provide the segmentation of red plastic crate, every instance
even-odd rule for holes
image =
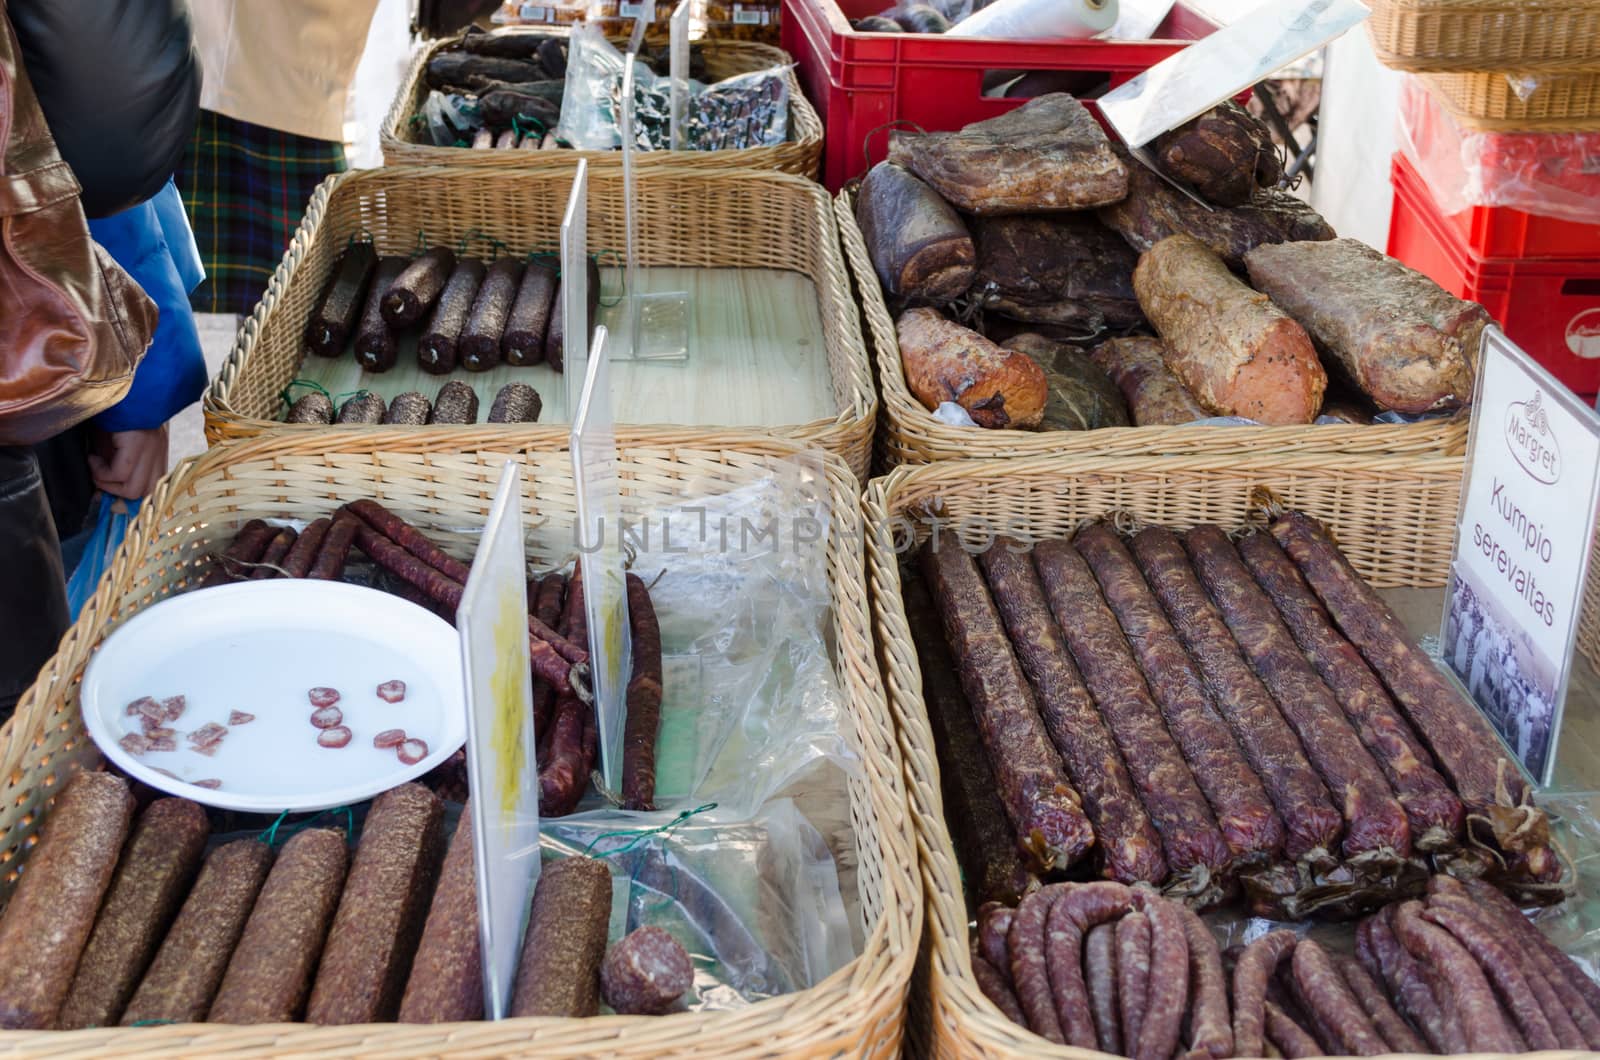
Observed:
[[[1400,97],[1400,132],[1409,181],[1437,204],[1465,206],[1446,218],[1470,253],[1482,258],[1600,258],[1600,205],[1595,206],[1594,221],[1589,221],[1581,208],[1586,201],[1600,201],[1600,167],[1594,163],[1600,133],[1500,133],[1463,130],[1415,78],[1406,78]],[[1542,198],[1555,199],[1575,220],[1529,213],[1509,205],[1491,205],[1496,199],[1533,200]]]
[[[1025,98],[987,98],[982,93],[986,71],[1033,71],[1074,73],[1074,95],[1093,96],[1128,80],[1218,28],[1211,20],[1178,3],[1151,40],[1120,42],[1100,40],[1021,41],[910,34],[856,33],[848,20],[876,14],[891,6],[890,0],[783,0],[782,47],[796,58],[799,79],[826,126],[823,181],[832,192],[868,168],[864,139],[874,131],[873,160],[883,158],[882,127],[897,121],[909,121],[929,131],[951,130],[1004,113],[1026,102]]]
[[[1473,256],[1456,229],[1440,214],[1417,175],[1401,155],[1394,156],[1393,180],[1395,191],[1387,253],[1433,279],[1452,294],[1481,303],[1510,336],[1573,391],[1591,401],[1600,390],[1600,259],[1496,259]]]

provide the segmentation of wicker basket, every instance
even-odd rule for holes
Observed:
[[[1464,454],[1467,437],[1466,415],[1407,425],[1233,426],[1173,426],[1099,429],[1090,431],[1035,431],[958,427],[938,422],[908,389],[893,323],[855,218],[851,193],[844,190],[834,202],[837,221],[872,346],[883,407],[877,435],[878,455],[882,468],[979,457],[1028,457],[1058,454],[1111,455],[1255,453],[1265,451],[1367,455],[1391,453]]]
[[[1538,72],[1463,72],[1420,75],[1429,90],[1464,127],[1488,131],[1525,131],[1576,132],[1600,130],[1600,72]]]
[[[891,712],[898,726],[928,902],[924,947],[929,953],[926,991],[914,988],[906,1027],[931,1036],[930,1056],[1059,1057],[1082,1060],[1091,1054],[1050,1044],[1009,1021],[976,987],[971,972],[966,904],[952,842],[942,815],[938,764],[922,694],[920,669],[902,603],[896,540],[932,501],[942,502],[941,517],[960,531],[963,519],[1006,527],[1006,532],[1053,536],[1070,534],[1081,520],[1124,509],[1142,520],[1183,528],[1205,520],[1233,527],[1247,522],[1251,487],[1268,485],[1290,504],[1316,515],[1330,526],[1353,563],[1377,588],[1443,586],[1451,554],[1462,469],[1459,459],[1392,456],[1344,459],[1333,469],[1324,458],[1302,455],[1269,455],[1255,458],[1051,459],[964,462],[900,469],[871,483],[864,498],[873,607]],[[1579,641],[1595,642],[1593,610]]]
[[[521,169],[550,166],[570,168],[580,158],[589,158],[591,171],[621,170],[620,151],[498,151],[440,147],[419,141],[411,121],[429,92],[424,82],[426,63],[436,52],[452,46],[454,39],[437,43],[419,52],[381,128],[380,141],[385,165],[439,165]],[[635,162],[642,173],[664,166],[707,172],[734,169],[775,170],[815,179],[819,172],[824,133],[822,124],[791,69],[789,76],[789,141],[777,146],[718,151],[657,151],[636,153]],[[723,40],[696,43],[704,52],[709,76],[712,80],[793,63],[792,58],[778,48],[750,42]]]
[[[415,247],[420,229],[433,240],[452,243],[473,231],[519,247],[555,242],[570,187],[571,172],[388,167],[333,176],[313,195],[304,220],[258,306],[246,323],[204,402],[208,438],[214,442],[272,431],[327,430],[281,424],[281,392],[296,376],[303,359],[302,331],[334,261],[352,233],[370,232],[380,253],[404,253]],[[816,289],[837,416],[771,431],[842,455],[864,482],[877,403],[858,318],[826,193],[816,184],[783,174],[658,170],[637,181],[640,262],[646,265],[765,268],[794,271],[810,278]],[[620,174],[592,174],[588,230],[593,245],[625,245]],[[568,433],[565,424],[531,429],[549,445],[559,445]],[[721,428],[696,427],[676,431],[715,439]]]
[[[836,528],[827,549],[834,598],[833,643],[840,686],[852,707],[853,731],[846,734],[862,767],[849,784],[860,912],[861,955],[817,986],[733,1012],[679,1014],[658,1018],[530,1019],[428,1026],[373,1025],[347,1028],[185,1026],[0,1034],[0,1050],[82,1056],[349,1056],[500,1055],[725,1056],[776,1053],[821,1057],[855,1054],[890,1057],[899,1051],[905,993],[920,927],[920,891],[897,751],[872,646],[861,552],[857,486],[845,463],[829,456],[823,463]],[[571,548],[564,531],[574,512],[569,453],[543,444],[542,436],[467,429],[428,434],[381,428],[359,433],[280,436],[228,444],[186,463],[148,498],[105,580],[0,735],[6,790],[0,817],[0,895],[7,895],[49,809],[48,799],[73,772],[96,766],[101,758],[84,730],[76,690],[94,648],[124,620],[193,581],[200,559],[227,542],[236,523],[254,517],[313,516],[356,496],[378,496],[420,526],[453,525],[486,515],[505,455],[521,453],[535,559],[555,560]],[[736,487],[803,450],[795,444],[751,434],[739,445],[675,443],[647,431],[622,433],[619,468],[624,494],[646,502],[673,503],[686,488]]]
[[[1600,70],[1600,3],[1595,0],[1373,0],[1369,30],[1378,60],[1389,67],[1416,72],[1503,70]]]

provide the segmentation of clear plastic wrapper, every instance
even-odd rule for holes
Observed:
[[[1422,176],[1444,215],[1453,215],[1474,206],[1508,207],[1533,214],[1592,225],[1600,222],[1600,131],[1565,133],[1475,131],[1461,127],[1416,77],[1407,75],[1402,86],[1396,134],[1404,154]]]
[[[788,139],[788,65],[734,76],[709,86],[690,79],[683,140],[687,150],[740,149],[781,144]],[[579,149],[604,150],[621,148],[620,117],[624,56],[596,27],[587,24],[574,31],[571,40],[558,138]],[[636,63],[634,74],[634,125],[638,150],[661,150],[670,148],[671,81]]]
[[[434,146],[453,146],[470,138],[474,130],[483,125],[477,103],[461,95],[431,90],[425,100],[418,116],[425,125],[429,137]]]

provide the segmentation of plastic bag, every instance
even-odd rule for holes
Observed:
[[[790,800],[778,800],[753,819],[743,820],[710,809],[673,825],[670,817],[652,830],[635,815],[597,814],[546,821],[542,829],[545,858],[589,854],[606,859],[613,869],[613,915],[609,938],[614,942],[640,926],[661,926],[688,950],[695,967],[695,981],[684,1001],[693,1010],[729,1010],[815,985],[852,959],[857,951],[835,857],[821,834]]]
[[[102,493],[97,521],[81,556],[68,581],[67,590],[69,609],[72,620],[76,621],[82,608],[93,595],[104,573],[109,569],[133,519],[138,513],[141,501],[130,501]]]
[[[1453,215],[1473,206],[1504,206],[1533,214],[1592,225],[1600,223],[1600,131],[1579,133],[1483,132],[1462,128],[1416,77],[1407,76],[1401,88],[1396,134],[1402,150],[1422,178],[1444,214]]]
[[[788,65],[731,77],[710,86],[689,79],[684,128],[685,150],[737,149],[782,144],[788,138]],[[604,150],[621,148],[620,107],[625,56],[595,26],[583,25],[571,37],[558,138],[579,149]],[[634,68],[634,128],[638,150],[670,149],[671,78],[658,76],[640,61]]]
[[[425,128],[429,141],[435,146],[455,146],[470,139],[474,130],[482,125],[478,104],[461,95],[430,90],[417,117]]]

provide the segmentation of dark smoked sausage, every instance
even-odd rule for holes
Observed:
[[[432,1023],[477,1020],[483,1017],[483,987],[471,807],[464,805],[434,892],[397,1017],[401,1023]]]
[[[1529,1046],[1538,1050],[1561,1048],[1561,1044],[1543,1011],[1514,949],[1503,946],[1492,926],[1472,902],[1464,909],[1432,898],[1422,912],[1423,917],[1448,931],[1468,952],[1489,977]]]
[[[1292,931],[1278,929],[1258,938],[1249,944],[1236,962],[1233,973],[1233,1036],[1235,1054],[1246,1058],[1263,1056],[1264,1005],[1268,994],[1268,985],[1278,966],[1295,948],[1298,938]]]
[[[1303,513],[1289,511],[1271,522],[1272,534],[1291,557],[1339,627],[1389,688],[1470,813],[1487,817],[1493,807],[1505,805],[1499,797],[1502,786],[1510,804],[1531,820],[1536,814],[1518,767],[1500,753],[1501,745],[1486,717],[1455,690],[1411,637],[1407,629],[1351,565],[1318,522]],[[1526,856],[1528,873],[1541,883],[1559,880],[1562,869],[1555,852],[1542,841],[1542,829],[1526,828],[1513,850]]]
[[[1408,900],[1395,907],[1393,929],[1398,939],[1413,956],[1434,966],[1454,1001],[1454,1008],[1465,1033],[1468,1048],[1474,1052],[1520,1052],[1484,974],[1469,952],[1444,929],[1421,918],[1422,903]]]
[[[1089,564],[1140,665],[1150,689],[1197,782],[1212,807],[1218,826],[1236,859],[1262,861],[1274,859],[1283,846],[1283,826],[1265,790],[1206,691],[1204,683],[1120,537],[1104,523],[1098,523],[1077,533],[1073,545]]]
[[[1394,907],[1390,906],[1362,921],[1357,930],[1357,956],[1367,970],[1382,981],[1400,1010],[1424,1036],[1434,1052],[1447,1054],[1467,1051],[1465,1038],[1457,1022],[1446,1020],[1443,1007],[1417,961],[1395,936],[1392,928]]]
[[[1132,775],[1142,801],[1160,833],[1168,866],[1180,887],[1201,894],[1226,869],[1232,857],[1205,800],[1151,698],[1137,664],[1085,561],[1066,541],[1041,542],[1034,550],[1034,561],[1058,624]]]
[[[1247,664],[1219,614],[1204,592],[1175,534],[1161,527],[1148,527],[1134,536],[1130,545],[1149,584],[1205,680],[1213,701],[1230,725],[1248,761],[1271,795],[1285,829],[1285,854],[1296,859],[1335,850],[1342,829],[1341,813],[1330,803],[1326,787],[1309,764],[1300,743],[1258,677]]]
[[[1302,939],[1295,947],[1292,957],[1293,974],[1309,1009],[1324,1026],[1337,1035],[1349,1054],[1365,1056],[1381,1055],[1391,1051],[1350,989],[1327,951],[1313,939]]]
[[[975,562],[954,536],[935,533],[922,551],[924,575],[939,608],[952,654],[958,661],[963,684],[990,761],[996,771],[999,790],[1023,849],[1043,869],[1064,868],[1086,855],[1095,838],[1077,792],[1070,785],[1059,755],[1050,741],[1034,700]]]
[[[1049,916],[1053,906],[1071,887],[1067,884],[1049,884],[1025,896],[1016,911],[1008,936],[1012,985],[1026,1017],[1028,1027],[1036,1034],[1058,1044],[1067,1044],[1063,1028],[1053,999],[1046,954],[1046,933]]]
[[[1237,547],[1251,573],[1270,598],[1304,654],[1333,693],[1365,746],[1386,774],[1410,822],[1413,847],[1428,852],[1454,847],[1461,836],[1464,810],[1384,688],[1353,645],[1338,633],[1326,611],[1270,534],[1251,533]]]
[[[987,961],[1010,983],[1010,958],[1007,938],[1016,910],[999,902],[992,901],[984,904],[978,911],[976,929],[973,941],[977,951]]]
[[[1392,1006],[1380,986],[1358,960],[1347,956],[1339,956],[1334,962],[1350,991],[1383,1039],[1390,1052],[1421,1054],[1429,1051],[1427,1046]]]
[[[1189,965],[1187,939],[1178,903],[1163,898],[1152,891],[1141,889],[1134,892],[1135,903],[1149,919],[1151,927],[1149,995],[1136,1049],[1128,1049],[1134,1060],[1169,1060],[1177,1046],[1189,996]]]
[[[1092,927],[1084,941],[1084,972],[1099,1050],[1114,1055],[1120,1055],[1123,1050],[1121,1035],[1120,1012],[1116,988],[1117,984],[1115,960],[1115,923],[1105,922]]]
[[[1103,860],[1103,875],[1120,882],[1162,883],[1168,874],[1160,839],[1138,797],[1123,761],[1062,639],[1030,557],[1019,543],[1002,537],[979,559],[1013,647],[1037,699],[1042,720],[1084,802]]]
[[[1068,884],[1051,906],[1046,922],[1045,953],[1049,985],[1065,1044],[1094,1050],[1098,1040],[1082,966],[1082,946],[1084,935],[1095,926],[1121,917],[1132,909],[1134,892],[1124,885],[1109,880],[1083,884]],[[1160,1018],[1155,1001],[1157,958],[1154,912],[1146,908],[1145,913],[1152,919],[1152,996],[1141,1039],[1150,1033],[1152,1022]],[[1162,1059],[1170,1058],[1173,1049],[1169,1046]]]
[[[1187,907],[1179,907],[1188,948],[1190,989],[1189,1010],[1190,1045],[1192,1053],[1210,1056],[1214,1060],[1222,1060],[1233,1055],[1233,1037],[1230,1019],[1227,982],[1223,969],[1220,949],[1215,938],[1197,914]]]
[[[1007,980],[998,969],[980,954],[972,953],[972,964],[975,980],[981,992],[1009,1019],[1020,1026],[1027,1027],[1026,1018]]]
[[[1117,952],[1116,962],[1123,1043],[1137,1043],[1147,1005],[1150,968],[1150,928],[1148,917],[1135,910],[1117,922],[1115,937]]]
[[[623,740],[623,806],[630,810],[654,810],[656,771],[655,759],[663,693],[663,666],[660,628],[648,590],[642,579],[631,573],[626,576],[630,624],[632,628],[632,672],[626,692],[626,718]]]
[[[1325,1055],[1314,1037],[1297,1023],[1286,1011],[1271,1001],[1266,1001],[1264,1007],[1265,1035],[1287,1060],[1299,1060],[1303,1058],[1320,1057]],[[1257,1055],[1244,1052],[1243,1056]]]
[[[1410,856],[1409,822],[1375,761],[1363,746],[1320,677],[1313,671],[1269,600],[1252,579],[1226,534],[1217,526],[1203,525],[1190,529],[1182,540],[1196,571],[1241,648],[1278,703],[1281,713],[1298,735],[1307,756],[1333,794],[1343,793],[1342,806],[1346,824],[1342,849],[1347,857],[1380,852],[1401,858]]]

